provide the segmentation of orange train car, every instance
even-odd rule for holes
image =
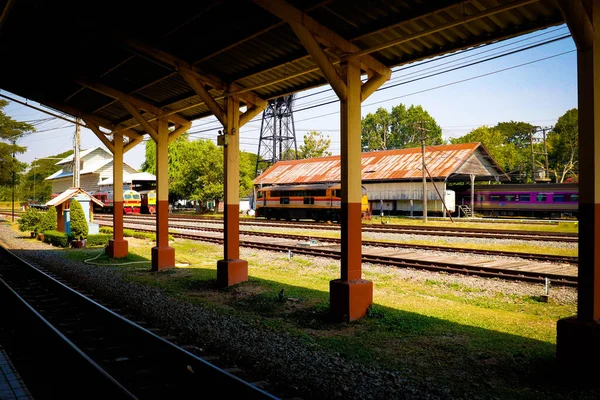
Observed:
[[[258,189],[256,197],[256,216],[268,219],[282,219],[289,220],[312,219],[318,221],[341,221],[341,186],[337,184],[312,184],[306,185],[272,186]],[[366,188],[362,185],[361,212],[363,219],[370,219],[371,216]]]

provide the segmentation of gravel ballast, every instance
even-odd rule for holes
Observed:
[[[421,399],[462,398],[471,397],[458,393],[451,393],[431,382],[417,382],[397,372],[378,368],[370,368],[318,349],[314,346],[288,334],[276,331],[261,329],[234,317],[214,311],[197,304],[192,304],[170,297],[163,290],[127,281],[115,268],[103,268],[66,259],[61,253],[50,246],[37,241],[17,239],[21,235],[6,224],[0,224],[0,242],[19,256],[68,280],[75,285],[99,298],[116,304],[122,309],[124,304],[128,313],[134,313],[165,332],[172,333],[210,355],[219,354],[219,363],[229,367],[236,365],[249,372],[253,379],[271,382],[266,390],[285,398],[358,398],[362,399],[381,398],[417,398]],[[486,291],[518,294],[539,295],[539,288],[516,282],[507,282],[470,277],[456,276],[404,269],[397,269],[395,273],[400,277],[418,280],[434,279],[451,283],[456,282],[473,285]],[[553,288],[553,299],[559,303],[570,303],[576,300],[576,291],[571,289]],[[365,270],[370,269],[376,272],[386,267],[374,265],[364,265]]]

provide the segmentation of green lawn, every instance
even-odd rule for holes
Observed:
[[[116,266],[128,280],[162,288],[171,296],[208,307],[244,320],[257,329],[284,331],[297,336],[309,344],[367,365],[378,365],[394,369],[418,380],[431,380],[448,387],[457,393],[472,393],[500,398],[548,398],[570,394],[571,389],[561,385],[553,377],[559,373],[555,358],[556,320],[576,313],[576,306],[572,290],[556,288],[552,290],[571,294],[570,300],[557,301],[551,296],[549,303],[539,302],[537,296],[543,292],[541,286],[525,294],[516,294],[510,290],[492,289],[475,281],[459,281],[446,275],[408,275],[398,269],[364,265],[364,277],[374,282],[374,305],[365,319],[347,324],[331,323],[328,318],[329,281],[339,276],[339,262],[297,255],[288,260],[287,254],[269,253],[256,250],[241,249],[241,257],[249,261],[250,281],[222,290],[215,287],[216,261],[222,257],[222,247],[179,239],[172,245],[176,250],[176,263],[187,265],[159,273],[150,273],[146,264]],[[130,260],[149,259],[151,245],[148,241],[129,239]],[[67,250],[68,257],[81,260],[96,255],[96,250]],[[277,295],[283,287],[287,300],[280,303]],[[97,262],[111,262],[104,257]]]

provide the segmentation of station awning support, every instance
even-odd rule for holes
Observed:
[[[372,303],[373,293],[373,282],[362,279],[362,235],[361,202],[362,193],[361,178],[361,102],[365,100],[378,88],[390,78],[391,70],[370,55],[359,55],[361,49],[306,14],[284,1],[274,0],[253,0],[259,5],[288,23],[330,84],[340,100],[341,106],[341,187],[342,193],[341,216],[341,278],[330,282],[330,304],[332,317],[337,320],[350,321],[363,317]],[[362,69],[368,76],[368,80],[363,84],[361,80]],[[337,57],[339,68],[331,59]]]
[[[596,376],[599,371],[598,362],[600,358],[600,0],[558,0],[559,4],[577,47],[578,53],[578,112],[579,134],[579,260],[578,283],[578,303],[577,316],[559,320],[557,326],[557,357],[559,362],[568,371],[587,374],[592,372]]]

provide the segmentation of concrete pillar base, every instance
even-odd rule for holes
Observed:
[[[123,239],[119,240],[110,239],[108,245],[105,252],[109,257],[114,258],[123,258],[128,256],[128,241]]]
[[[366,315],[368,307],[372,305],[373,295],[373,282],[361,279],[349,281],[339,279],[330,281],[330,308],[332,319],[336,321],[348,322],[361,318]]]
[[[600,325],[599,321],[584,321],[574,317],[560,319],[557,323],[557,359],[560,365],[563,370],[576,376],[584,378],[588,376],[597,379],[598,373],[600,373],[600,364],[597,363],[600,358]]]
[[[226,260],[219,260],[217,263],[217,285],[223,287],[231,286],[238,283],[243,282],[248,280],[248,263],[246,260],[236,259],[230,259]]]
[[[175,267],[175,252],[174,248],[167,246],[162,247],[153,247],[151,250],[152,267],[151,268],[152,271],[159,271]]]

